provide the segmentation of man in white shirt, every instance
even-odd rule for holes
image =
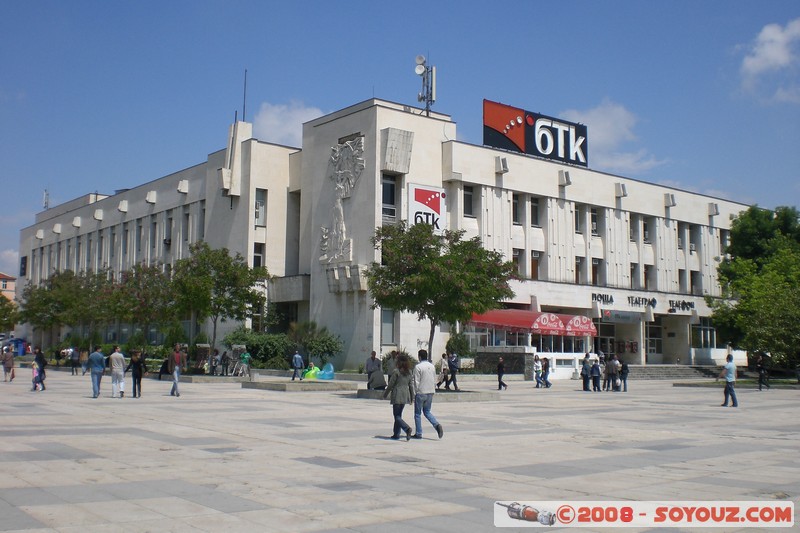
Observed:
[[[125,360],[119,346],[115,346],[114,351],[109,358],[109,364],[111,368],[112,388],[112,398],[118,396],[120,398],[124,397],[124,390],[125,382],[124,378]]]
[[[421,415],[423,414],[436,430],[439,438],[441,439],[443,435],[443,429],[441,425],[430,411],[435,390],[436,378],[436,371],[434,366],[428,359],[428,352],[423,349],[418,352],[419,363],[414,368],[412,376],[412,385],[414,393],[414,416],[416,433],[413,438],[418,439],[422,439],[422,430]]]

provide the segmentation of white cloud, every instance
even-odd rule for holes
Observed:
[[[626,150],[626,144],[638,141],[634,131],[639,118],[622,105],[606,99],[596,107],[585,111],[568,110],[559,114],[568,120],[586,124],[588,128],[589,157],[592,162],[592,167],[616,173],[633,174],[644,172],[663,164],[665,160],[659,160],[645,149]]]
[[[748,91],[755,91],[766,85],[766,92],[772,92],[774,100],[783,102],[800,103],[800,85],[797,78],[800,59],[798,52],[800,48],[800,18],[790,21],[785,27],[778,24],[769,24],[763,27],[753,42],[744,47],[747,51],[740,68],[743,88]],[[778,86],[774,90],[771,86]]]
[[[274,143],[298,147],[302,146],[302,124],[325,114],[319,108],[305,106],[302,102],[292,101],[288,104],[271,104],[266,102],[262,103],[254,119],[254,136],[258,139]]]

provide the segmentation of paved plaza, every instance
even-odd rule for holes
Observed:
[[[434,402],[433,411],[445,428],[442,440],[425,420],[423,440],[389,440],[393,423],[388,402],[357,398],[354,392],[285,392],[242,388],[239,383],[181,383],[181,398],[169,397],[170,382],[145,379],[142,398],[112,399],[110,377],[104,377],[101,398],[91,399],[90,376],[72,376],[67,372],[49,371],[46,392],[31,393],[27,370],[20,370],[14,383],[0,383],[0,531],[119,532],[434,532],[510,531],[493,527],[495,500],[781,500],[800,501],[800,391],[738,389],[740,408],[721,408],[722,389],[674,387],[668,382],[630,382],[630,393],[583,393],[577,381],[556,382],[550,390],[537,390],[529,383],[511,379],[497,402]],[[496,391],[496,381],[461,377],[461,386],[466,390]],[[405,419],[413,425],[413,411],[407,407]]]

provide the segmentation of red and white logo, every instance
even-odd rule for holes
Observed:
[[[409,224],[413,224],[424,223],[433,226],[434,230],[438,232],[443,230],[445,225],[444,218],[446,215],[446,204],[445,202],[446,194],[442,188],[409,184],[409,209],[408,220]]]

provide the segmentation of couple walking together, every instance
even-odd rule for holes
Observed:
[[[419,362],[411,369],[412,361],[408,355],[402,354],[397,357],[396,367],[389,379],[389,384],[383,394],[384,399],[389,398],[393,408],[394,424],[392,439],[396,440],[400,439],[400,430],[404,431],[407,441],[412,438],[423,439],[422,420],[423,414],[434,428],[440,440],[443,435],[443,428],[431,412],[432,401],[435,392],[436,372],[435,368],[429,360],[427,351],[423,349],[418,352]],[[415,434],[412,435],[412,429],[402,418],[403,407],[414,402]]]

